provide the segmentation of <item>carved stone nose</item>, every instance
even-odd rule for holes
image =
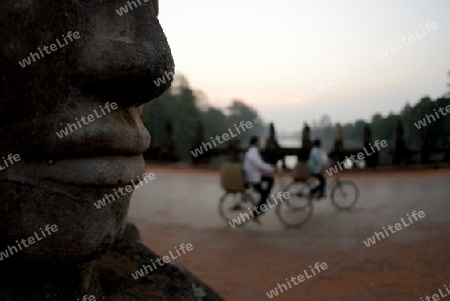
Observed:
[[[78,77],[78,83],[84,91],[118,103],[123,106],[137,106],[156,98],[168,89],[173,78],[164,78],[165,73],[173,73],[175,65],[167,39],[154,13],[152,5],[157,7],[157,1],[145,3],[141,0],[141,6],[134,9],[127,14],[122,16],[114,15],[114,18],[110,18],[109,22],[99,23],[90,19],[85,26],[89,29],[84,31],[81,39],[77,45],[79,53],[76,60],[76,73]]]
[[[123,106],[137,106],[148,102],[164,93],[170,86],[173,79],[174,69],[174,64],[169,52],[164,56],[166,57],[157,63],[164,63],[156,65],[154,63],[146,62],[140,64],[132,58],[128,61],[122,63],[117,60],[110,65],[106,66],[101,66],[102,62],[97,62],[97,65],[91,63],[90,72],[85,74],[86,70],[79,74],[79,78],[80,88],[87,93],[96,95],[107,100],[116,102]],[[119,56],[117,53],[113,55]],[[96,65],[97,69],[93,69]]]

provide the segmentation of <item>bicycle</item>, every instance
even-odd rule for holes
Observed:
[[[290,197],[276,204],[276,214],[278,218],[285,226],[293,228],[299,227],[308,221],[312,215],[313,211],[313,208],[311,200],[300,195],[294,180],[285,186],[282,180],[282,169],[278,169],[278,177],[279,179],[278,192],[272,194],[272,198],[276,195],[282,194],[288,192]],[[234,225],[243,225],[246,221],[242,223],[240,222],[243,217],[248,217],[253,207],[257,205],[257,203],[252,196],[251,188],[246,184],[246,189],[239,191],[225,191],[224,195],[220,198],[219,205],[219,212],[222,218],[227,222]],[[239,224],[235,223],[239,220]],[[257,199],[259,200],[259,194]]]
[[[336,173],[332,182],[327,185],[326,191],[330,193],[330,199],[333,206],[338,210],[349,210],[354,207],[359,197],[359,190],[357,186],[353,181],[347,180],[341,180]],[[319,200],[318,193],[311,197],[310,194],[311,189],[315,187],[312,183],[315,181],[310,178],[305,182],[301,182],[297,183],[302,186],[298,188],[300,192],[299,193],[298,197],[304,197]]]

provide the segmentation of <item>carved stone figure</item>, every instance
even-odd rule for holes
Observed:
[[[265,161],[271,164],[276,164],[281,158],[282,157],[279,152],[279,147],[280,149],[278,142],[276,138],[276,135],[273,123],[270,123],[269,128],[269,136],[266,142],[264,152],[265,152],[265,156],[264,157]]]
[[[27,248],[11,257],[10,261],[31,262],[82,262],[96,257],[110,245],[123,230],[131,193],[101,210],[93,210],[92,201],[99,199],[106,193],[113,193],[113,189],[134,180],[144,172],[144,162],[141,155],[150,145],[150,136],[139,118],[143,104],[160,95],[170,86],[170,82],[156,87],[152,81],[163,75],[165,71],[174,71],[174,63],[167,40],[161,28],[151,2],[124,16],[117,15],[115,2],[83,1],[55,1],[45,0],[36,2],[22,1],[1,1],[1,25],[2,39],[0,63],[2,85],[0,91],[0,140],[0,155],[19,154],[23,160],[3,172],[0,189],[4,192],[0,212],[0,236],[7,246],[48,224],[56,224],[59,228],[58,239],[50,239],[36,247]],[[49,54],[44,51],[44,47],[60,43],[76,30],[80,38]],[[31,55],[35,61],[23,68],[18,62]],[[107,112],[104,105],[117,103],[117,109]],[[87,124],[88,115],[101,116]],[[61,138],[56,133],[65,130],[69,133]],[[37,59],[41,51],[45,56]]]
[[[169,88],[171,80],[155,85],[154,81],[168,73],[174,72],[174,64],[169,45],[157,18],[158,0],[143,1],[141,5],[120,16],[117,12],[118,1],[64,0],[58,1],[48,0],[34,1],[0,1],[0,34],[2,38],[0,61],[0,157],[17,153],[21,159],[0,172],[0,251],[7,250],[9,254],[1,260],[0,290],[15,300],[75,300],[89,289],[101,291],[98,280],[94,278],[92,260],[103,254],[122,234],[125,228],[128,208],[132,193],[120,194],[118,198],[101,209],[96,209],[92,204],[107,194],[114,195],[120,188],[143,176],[145,165],[141,154],[150,146],[150,136],[140,119],[143,104],[157,97]],[[42,238],[46,225],[56,225],[58,230]],[[14,279],[9,272],[21,270],[22,280]],[[35,237],[32,245],[30,238]]]
[[[343,149],[343,130],[342,126],[338,123],[337,122],[335,129],[335,143],[334,150],[338,155]]]
[[[373,142],[372,139],[372,133],[369,125],[365,124],[364,128],[363,137],[363,142],[364,148],[369,149],[370,149],[371,143]],[[377,166],[378,165],[378,161],[380,154],[380,152],[376,152],[366,157],[365,160],[367,164],[368,167],[372,168]]]
[[[397,123],[396,131],[395,146],[393,159],[392,164],[395,165],[400,165],[408,163],[410,155],[410,152],[406,144],[404,137],[405,132],[401,121],[399,120]]]
[[[298,157],[298,160],[301,161],[307,161],[309,158],[310,151],[312,146],[310,135],[310,128],[305,122],[304,125],[302,132],[302,148]]]

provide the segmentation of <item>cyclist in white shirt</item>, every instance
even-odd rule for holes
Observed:
[[[258,215],[264,213],[260,208],[260,206],[266,203],[272,187],[274,182],[274,177],[267,174],[272,174],[275,170],[273,166],[263,161],[260,155],[259,146],[259,141],[258,137],[252,137],[250,141],[250,146],[248,150],[245,154],[243,168],[244,166],[245,176],[246,182],[252,185],[255,190],[260,194],[261,198],[256,208],[255,213],[253,220],[259,224]],[[267,182],[267,187],[265,190],[262,185],[263,182]],[[263,172],[266,175],[262,175]]]
[[[319,181],[319,185],[311,190],[311,196],[314,196],[319,191],[319,198],[325,197],[326,180],[323,175],[323,169],[329,166],[329,161],[325,153],[321,149],[321,140],[318,139],[314,141],[313,146],[310,152],[310,155],[308,160],[308,164],[310,171],[311,177],[316,177]]]

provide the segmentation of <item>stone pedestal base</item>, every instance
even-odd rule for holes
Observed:
[[[150,264],[151,260],[155,261],[158,256],[142,244],[138,231],[134,225],[128,223],[125,232],[121,240],[114,244],[106,254],[95,260],[80,266],[55,269],[43,267],[23,267],[15,266],[2,269],[0,277],[0,301],[68,301],[75,300],[96,301],[100,300],[117,301],[161,301],[165,300],[196,301],[222,301],[223,299],[208,286],[179,265],[171,263],[167,264],[148,274],[136,280],[130,274],[141,268],[143,264]]]

